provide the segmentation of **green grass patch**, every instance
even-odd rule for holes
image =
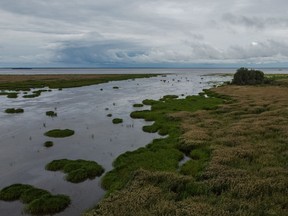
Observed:
[[[47,111],[46,114],[46,116],[53,117],[57,117],[57,113],[53,111]]]
[[[183,99],[177,99],[173,96],[168,96],[159,101],[151,100],[144,100],[143,104],[151,105],[151,110],[136,111],[131,113],[131,118],[141,118],[147,121],[155,121],[152,125],[143,127],[143,130],[147,132],[157,132],[164,135],[170,135],[162,139],[156,139],[151,143],[145,147],[132,152],[127,152],[119,156],[113,163],[114,169],[105,175],[102,180],[102,186],[110,193],[116,190],[122,189],[133,175],[133,172],[141,168],[152,171],[166,171],[177,172],[178,164],[183,157],[183,153],[178,149],[179,138],[181,134],[180,123],[177,119],[171,117],[168,115],[180,111],[186,111],[193,112],[206,107],[213,107],[221,104],[223,100],[218,98],[206,98],[198,96],[190,96]]]
[[[53,130],[47,131],[44,135],[49,137],[60,138],[68,137],[74,135],[75,132],[73,130],[67,129],[62,129],[64,130],[59,129],[55,129]]]
[[[55,144],[51,141],[46,141],[44,144],[44,146],[48,148],[53,146]]]
[[[141,104],[134,104],[133,107],[140,108],[138,107],[143,107],[145,105]]]
[[[112,116],[111,112],[110,114],[107,114],[107,117],[112,117]]]
[[[39,215],[51,214],[58,213],[62,211],[69,206],[71,201],[69,197],[64,195],[52,195],[47,191],[42,189],[36,188],[30,185],[20,184],[14,184],[4,188],[0,192],[0,200],[7,201],[11,201],[18,200],[22,201],[25,205],[25,212],[32,214]]]
[[[46,169],[50,171],[62,171],[66,174],[66,180],[73,183],[77,183],[82,182],[88,179],[93,179],[97,176],[101,176],[102,175],[104,171],[103,167],[98,164],[98,163],[94,161],[78,160],[74,160],[62,159],[60,160],[55,160],[46,165]]]
[[[24,113],[24,109],[20,108],[16,109],[17,108],[7,108],[5,111],[6,113],[11,114],[20,113]]]
[[[113,124],[118,124],[123,123],[123,119],[119,118],[115,118],[112,120]]]

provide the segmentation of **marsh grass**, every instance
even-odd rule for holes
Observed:
[[[288,133],[288,104],[287,89],[285,85],[272,85],[250,86],[224,86],[204,92],[209,96],[208,100],[215,99],[221,100],[225,103],[212,109],[206,108],[201,98],[189,97],[184,101],[174,99],[163,101],[145,100],[145,103],[152,105],[151,110],[139,111],[131,113],[131,117],[153,121],[158,128],[165,127],[169,137],[162,139],[157,139],[144,148],[121,155],[114,161],[114,169],[104,176],[102,183],[105,188],[109,190],[107,195],[97,207],[88,212],[85,216],[98,215],[234,215],[286,215],[288,210],[288,189],[287,155],[288,147],[287,143]],[[183,153],[192,158],[181,167],[176,169],[179,159]],[[189,99],[194,102],[187,106]],[[204,106],[205,110],[199,110]],[[199,108],[194,110],[195,106]]]
[[[6,113],[11,114],[20,113],[24,113],[24,109],[20,108],[15,109],[17,108],[7,108],[5,111]]]
[[[53,171],[63,171],[66,175],[65,179],[70,182],[75,183],[79,183],[84,181],[88,179],[93,179],[97,176],[101,176],[102,175],[104,171],[103,167],[94,161],[78,160],[74,160],[62,159],[60,160],[55,160],[51,162],[46,165],[46,170]]]
[[[9,201],[19,200],[25,204],[24,210],[28,213],[35,215],[42,215],[58,213],[62,211],[69,206],[71,201],[69,197],[64,195],[52,195],[47,191],[42,189],[36,188],[30,185],[18,184],[14,184],[4,188],[0,192],[0,200]]]
[[[75,132],[73,130],[67,129],[53,129],[55,130],[46,131],[48,132],[44,133],[45,136],[57,138],[61,138],[68,137],[74,135]]]
[[[149,121],[154,121],[154,124],[150,126],[144,126],[142,130],[149,132],[157,132],[163,135],[170,135],[166,138],[160,139],[156,139],[144,148],[141,148],[133,152],[127,152],[121,155],[113,162],[114,170],[110,171],[103,177],[102,186],[110,192],[123,188],[130,178],[132,172],[140,168],[156,171],[169,171],[173,172],[177,171],[179,161],[183,158],[183,154],[179,148],[178,150],[179,137],[181,133],[180,122],[177,118],[172,118],[169,114],[182,110],[190,112],[194,112],[204,107],[211,106],[216,106],[222,102],[222,99],[212,98],[206,98],[197,96],[189,97],[185,99],[176,99],[173,97],[167,96],[169,97],[163,97],[162,100],[157,101],[153,100],[144,100],[143,103],[148,104],[152,104],[151,110],[136,111],[131,113],[131,118],[142,118]]]
[[[112,121],[113,124],[118,124],[123,123],[123,119],[119,118],[114,118]]]

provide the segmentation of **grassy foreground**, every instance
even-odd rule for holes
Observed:
[[[147,78],[157,76],[157,74],[111,74],[107,75],[101,74],[81,74],[83,75],[77,74],[74,75],[70,74],[66,74],[64,75],[0,75],[0,90],[12,90],[17,91],[19,90],[28,91],[32,88],[40,88],[47,87],[55,89],[56,88],[60,89],[65,88],[78,87],[104,83],[111,81],[115,81],[131,79],[142,78]],[[33,94],[25,97],[35,97],[39,96],[42,92],[33,92]],[[17,96],[16,92],[12,95],[10,92],[10,96]],[[7,92],[2,94],[8,94]]]
[[[209,91],[210,98],[195,96],[177,100],[172,97],[167,97],[160,101],[146,100],[142,103],[153,105],[150,110],[132,112],[131,117],[136,118],[143,118],[149,121],[156,121],[150,126],[146,126],[142,129],[148,132],[157,132],[170,135],[163,139],[157,139],[147,146],[138,150],[120,155],[114,162],[114,169],[104,176],[102,184],[108,190],[108,194],[95,208],[84,214],[85,216],[98,215],[219,215],[286,215],[288,210],[288,172],[287,168],[288,148],[288,99],[287,95],[288,89],[283,78],[272,85],[248,86],[223,86]],[[191,159],[179,167],[179,162],[183,157],[183,153]]]

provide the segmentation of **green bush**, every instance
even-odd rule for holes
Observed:
[[[250,69],[250,70],[246,68],[242,67],[242,68],[237,69],[237,71],[234,75],[232,82],[232,84],[243,85],[249,85],[260,84],[264,83],[264,74],[262,71]]]

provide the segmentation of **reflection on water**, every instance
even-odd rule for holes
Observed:
[[[65,89],[61,91],[43,92],[39,98],[24,98],[10,99],[0,95],[1,113],[0,111],[0,188],[16,183],[30,184],[47,190],[54,194],[65,194],[70,196],[72,200],[72,205],[59,215],[78,215],[86,209],[91,207],[103,197],[104,193],[100,186],[100,177],[77,184],[67,182],[63,179],[64,173],[45,171],[45,165],[52,160],[65,158],[70,159],[80,159],[93,160],[101,164],[108,172],[112,167],[112,163],[115,158],[122,153],[133,150],[146,145],[159,135],[142,132],[142,126],[146,124],[144,120],[133,120],[129,116],[133,110],[146,109],[150,107],[134,108],[132,105],[148,98],[153,99],[158,99],[164,95],[173,94],[184,96],[197,94],[204,88],[208,88],[215,84],[212,80],[218,82],[231,79],[230,77],[206,76],[201,77],[200,74],[186,74],[161,76],[150,78],[113,82],[85,87]],[[0,201],[0,215],[21,215],[23,205],[19,202],[6,202]],[[75,136],[60,139],[44,137],[43,133],[54,128],[67,128],[75,130]],[[5,108],[24,108],[25,113],[11,115],[4,113]],[[54,118],[46,116],[45,111],[53,110],[58,113],[58,117]],[[124,122],[118,125],[111,124],[114,117],[122,118]],[[54,147],[46,148],[42,145],[49,140],[54,141]],[[106,117],[110,112],[113,117]],[[117,85],[119,89],[112,88]]]

